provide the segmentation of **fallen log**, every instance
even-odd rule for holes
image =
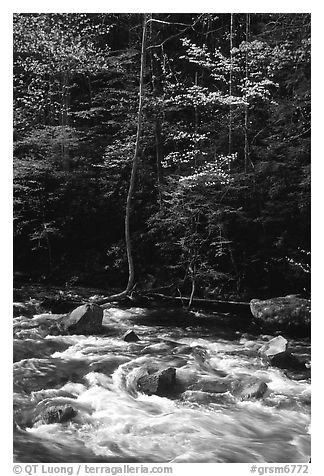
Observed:
[[[250,303],[244,302],[230,301],[214,300],[208,299],[194,298],[192,301],[192,308],[197,308],[213,310],[218,312],[225,313],[230,312],[228,313],[243,314],[252,317],[250,307]],[[189,297],[170,296],[159,293],[146,292],[145,294],[141,294],[141,296],[151,298],[149,299],[159,300],[173,304],[187,306],[189,305],[190,299]]]

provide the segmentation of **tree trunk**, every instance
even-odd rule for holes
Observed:
[[[233,56],[232,52],[233,46],[233,13],[231,13],[230,22],[230,63],[229,84],[229,95],[231,98],[232,94],[232,76]],[[230,155],[232,152],[232,106],[230,102],[229,109],[229,115],[228,136],[228,154]]]
[[[156,157],[156,181],[159,204],[161,209],[162,203],[161,183],[162,173],[162,160],[163,156],[162,141],[162,135],[160,115],[160,111],[155,113],[154,126],[155,143]],[[158,75],[156,61],[154,58],[153,49],[150,49],[150,73],[152,85],[153,96],[158,97],[161,92],[161,85],[159,80],[157,80]],[[150,44],[155,44],[155,40],[153,36],[153,26],[154,22],[153,18],[153,14],[147,14],[147,21],[149,24],[149,40]]]
[[[194,117],[195,123],[194,127],[195,135],[195,152],[197,149],[197,145],[198,145],[197,141],[198,127],[198,108],[197,103],[194,107]],[[198,73],[196,70],[195,77],[195,85],[197,88],[198,84]],[[195,153],[194,159],[194,163],[195,169],[197,166],[197,156]]]
[[[46,227],[45,223],[43,226],[44,230],[47,247],[48,257],[48,263],[49,275],[53,274],[52,273],[52,250],[48,232],[46,228]]]
[[[159,201],[160,209],[162,205],[161,181],[162,171],[162,159],[163,155],[162,150],[162,144],[161,125],[159,117],[157,116],[155,120],[155,135],[156,157],[156,163],[157,181],[157,185]]]
[[[134,286],[134,278],[135,274],[130,231],[130,220],[131,210],[137,167],[139,151],[139,146],[142,127],[142,113],[144,97],[144,77],[146,53],[146,35],[148,14],[144,14],[142,39],[141,58],[139,93],[139,100],[137,124],[137,130],[135,148],[132,165],[130,181],[126,204],[125,215],[125,239],[128,263],[128,269],[129,273],[128,282],[125,290],[120,293],[103,299],[99,301],[99,304],[103,304],[116,299],[120,299],[127,296]]]
[[[192,284],[190,296],[188,305],[188,309],[190,309],[192,306],[195,290],[195,264],[193,264],[191,272],[191,284]]]
[[[248,78],[249,71],[248,70],[248,51],[247,46],[249,39],[249,32],[250,14],[246,13],[246,30],[245,34],[246,38],[245,39],[246,43],[245,58],[245,100],[244,135],[244,170],[246,175],[248,169],[249,155],[248,132],[248,100],[247,96]]]
[[[67,133],[67,129],[69,120],[70,94],[69,87],[69,77],[68,73],[62,72],[62,89],[61,112],[61,126],[62,130],[61,145],[61,152],[63,164],[63,170],[68,172],[70,168],[69,149],[69,138]]]

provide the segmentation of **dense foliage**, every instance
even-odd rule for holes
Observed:
[[[143,124],[131,224],[137,286],[160,286],[173,284],[180,293],[225,298],[242,299],[291,293],[309,293],[310,261],[310,14],[154,14],[148,16]],[[139,14],[79,14],[14,14],[14,267],[36,279],[41,277],[59,282],[76,282],[106,286],[123,287],[128,278],[124,238],[124,213],[136,133],[141,41],[143,16]]]

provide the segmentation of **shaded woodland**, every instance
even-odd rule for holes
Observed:
[[[134,266],[134,283],[139,290],[172,286],[176,294],[206,298],[243,300],[295,293],[310,295],[310,14],[88,14],[71,14],[14,14],[14,270],[16,276],[26,276],[35,281],[71,286],[76,284],[119,290],[125,289],[129,275],[124,233],[125,209],[135,155],[134,188],[129,205],[129,228]],[[139,97],[142,101],[139,115]]]

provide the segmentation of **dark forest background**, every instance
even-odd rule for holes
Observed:
[[[252,298],[297,293],[309,296],[310,288],[310,14],[205,14],[149,14],[146,48],[145,92],[139,162],[131,219],[131,230],[137,288],[155,288],[171,284],[183,294],[190,294],[194,285],[196,296],[246,300]],[[124,240],[124,213],[136,136],[143,15],[139,14],[14,14],[14,272],[44,282],[123,288],[127,280],[127,262]]]

